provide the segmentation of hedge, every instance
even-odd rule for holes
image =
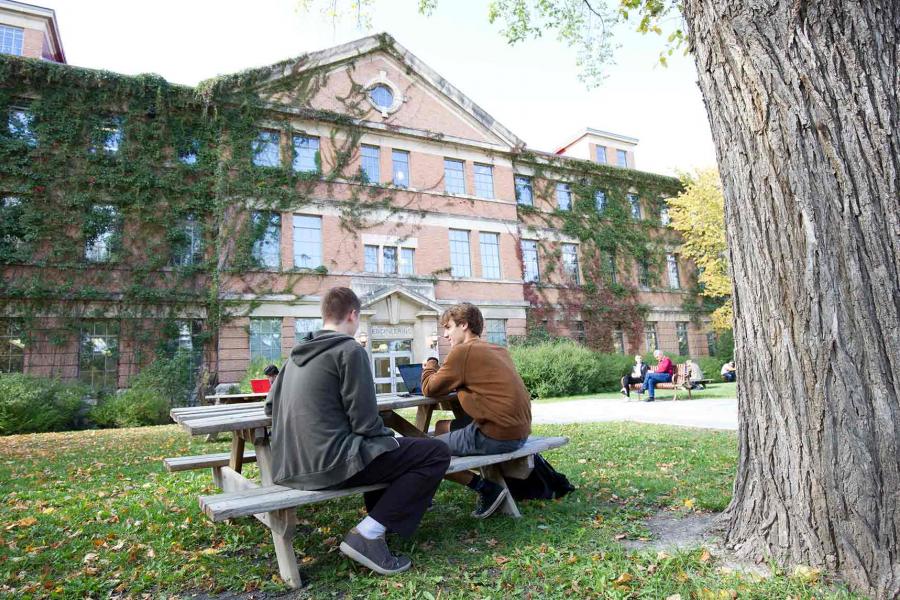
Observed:
[[[64,383],[58,380],[22,374],[0,374],[0,435],[69,430],[76,428],[78,415],[89,392],[87,388],[77,383]]]

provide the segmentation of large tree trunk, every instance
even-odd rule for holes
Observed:
[[[743,555],[755,558],[772,557],[784,564],[810,564],[834,570],[858,589],[880,598],[900,598],[900,238],[900,3],[896,0],[684,0],[684,13],[713,132],[724,189],[726,221],[734,283],[735,332],[738,385],[740,458],[732,503],[728,509],[726,543]]]

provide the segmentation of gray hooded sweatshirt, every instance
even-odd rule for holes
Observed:
[[[335,486],[362,470],[368,463],[381,454],[399,447],[392,430],[385,426],[377,408],[374,384],[367,353],[353,337],[333,331],[321,330],[308,336],[293,348],[291,356],[277,377],[266,399],[265,413],[272,416],[271,440],[273,477],[275,483],[303,490],[316,490]]]

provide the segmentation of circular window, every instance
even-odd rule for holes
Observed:
[[[392,90],[386,85],[382,84],[378,84],[369,89],[369,97],[371,101],[376,107],[382,111],[387,111],[391,109],[394,103],[394,95]]]

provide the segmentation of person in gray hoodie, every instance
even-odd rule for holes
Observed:
[[[389,530],[407,538],[414,532],[431,501],[450,462],[449,449],[437,439],[394,437],[394,432],[385,426],[378,412],[373,378],[367,352],[354,338],[359,325],[360,301],[350,288],[337,287],[328,291],[322,302],[323,328],[308,335],[295,346],[267,396],[265,410],[272,418],[271,441],[274,483],[304,490],[354,487],[387,482],[387,488],[364,493],[368,515],[344,537],[339,549],[348,557],[381,574],[395,574],[406,570],[412,565],[409,557],[392,555],[384,539]]]

